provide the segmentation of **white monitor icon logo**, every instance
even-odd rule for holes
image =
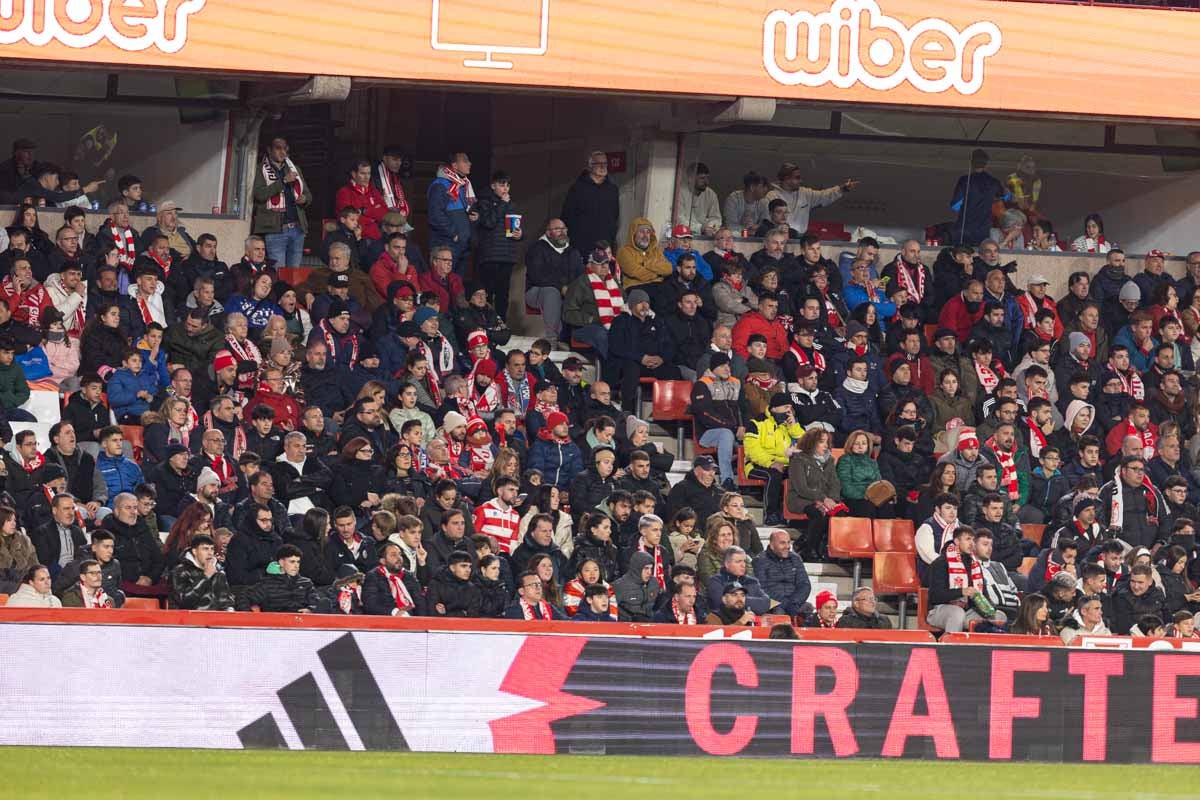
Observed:
[[[484,54],[484,59],[467,59],[463,61],[463,66],[500,69],[513,69],[513,62],[493,60],[493,54],[514,55],[545,55],[548,47],[548,14],[550,0],[541,0],[539,43],[537,47],[505,45],[501,42],[494,43],[449,41],[445,36],[441,35],[441,22],[440,17],[442,0],[432,0],[432,18],[431,45],[434,50]]]

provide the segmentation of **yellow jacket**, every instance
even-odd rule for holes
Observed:
[[[618,251],[616,257],[623,275],[623,288],[627,295],[630,289],[643,284],[660,282],[672,274],[674,268],[666,258],[658,241],[651,222],[645,218],[635,218],[630,223],[626,242]],[[640,250],[634,244],[634,236],[637,228],[644,225],[651,227],[651,240],[646,250]]]
[[[798,422],[788,425],[780,425],[768,414],[765,418],[752,421],[752,429],[748,430],[744,438],[745,458],[745,470],[747,477],[754,466],[768,468],[775,462],[787,463],[789,459],[784,451],[804,434],[804,429]]]

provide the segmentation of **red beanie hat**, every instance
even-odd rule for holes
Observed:
[[[237,361],[230,351],[226,350],[221,350],[216,355],[214,359],[213,366],[215,372],[219,372],[224,369],[237,366]]]
[[[498,372],[497,364],[490,358],[485,358],[480,361],[475,369],[475,374],[482,374],[494,379]]]
[[[958,430],[958,438],[956,447],[959,452],[969,448],[979,448],[980,444],[975,428],[971,427],[963,427]]]
[[[481,430],[487,432],[487,426],[483,419],[477,416],[472,416],[467,423],[467,435],[470,436]]]
[[[546,419],[546,427],[552,430],[560,425],[566,425],[570,423],[566,414],[560,411],[554,411],[549,414]]]
[[[817,593],[815,604],[815,608],[819,610],[821,608],[828,602],[837,602],[837,597],[833,592],[826,590]]]
[[[488,345],[489,341],[487,333],[482,330],[475,330],[468,334],[467,341],[468,349],[472,349],[481,345]]]

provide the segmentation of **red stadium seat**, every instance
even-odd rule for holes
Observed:
[[[853,559],[853,585],[856,590],[861,582],[862,559],[871,558],[876,551],[873,539],[871,520],[866,518],[836,516],[829,520],[828,554],[834,558]]]
[[[1024,538],[1036,544],[1040,547],[1042,542],[1046,526],[1045,524],[1022,523],[1021,527],[1021,531]]]
[[[1022,559],[1022,563],[1018,568],[1019,573],[1025,576],[1029,575],[1037,561],[1037,557],[1027,556]]]
[[[133,460],[140,464],[144,453],[144,430],[142,426],[121,425],[121,429],[123,437],[130,445],[133,451]]]
[[[806,514],[793,512],[789,509],[787,502],[788,491],[789,487],[788,480],[785,478],[782,489],[782,515],[786,521],[793,521],[806,522],[808,518]]]
[[[281,267],[277,269],[280,280],[285,282],[294,287],[299,285],[305,281],[313,271],[313,268],[293,266],[294,267]]]
[[[692,382],[684,380],[660,380],[654,382],[652,393],[652,416],[655,422],[677,422],[677,458],[683,458],[684,450],[684,428],[686,423],[690,423],[692,418],[688,411]]]
[[[873,579],[874,591],[878,594],[898,595],[900,599],[899,607],[900,613],[900,628],[906,628],[908,594],[918,594],[918,625],[922,624],[925,618],[925,612],[920,609],[920,593],[925,591],[920,585],[915,566],[915,555],[907,553],[876,552],[873,557]]]
[[[158,600],[153,598],[148,598],[128,597],[122,607],[126,609],[149,610],[162,610]]]
[[[914,525],[910,520],[902,519],[886,519],[873,521],[873,536],[875,549],[880,552],[915,553],[915,530]]]
[[[766,482],[761,479],[747,477],[745,474],[745,466],[746,462],[744,445],[737,448],[737,484],[741,487],[760,487],[765,486]]]
[[[0,593],[0,606],[6,605],[10,594],[4,593]]]

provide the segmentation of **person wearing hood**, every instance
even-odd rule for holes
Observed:
[[[616,257],[623,276],[623,286],[627,292],[636,287],[641,287],[648,292],[653,291],[673,272],[672,264],[663,253],[652,223],[646,217],[637,217],[630,222],[626,242],[617,252]]]
[[[445,567],[431,579],[426,598],[426,605],[430,616],[475,618],[481,616],[482,602],[482,594],[479,587],[471,582],[472,560],[468,552],[456,551],[451,554]]]
[[[526,273],[525,303],[528,307],[540,310],[543,318],[546,338],[553,342],[561,338],[563,301],[568,285],[584,272],[583,261],[579,247],[573,247],[567,224],[561,219],[550,219],[543,235],[527,249],[525,257]],[[580,246],[590,252],[594,240]]]
[[[568,190],[562,207],[560,216],[570,230],[577,249],[581,254],[591,249],[594,243],[601,240],[611,242],[616,240],[620,210],[619,188],[609,177],[609,159],[605,151],[593,151],[588,156],[585,168]]]
[[[234,598],[225,575],[217,561],[215,541],[209,535],[199,534],[192,538],[189,549],[181,561],[172,571],[170,577],[170,600],[172,607],[187,610],[202,610],[229,611],[234,609]]]
[[[631,556],[628,570],[613,585],[618,605],[620,622],[650,622],[655,602],[664,587],[654,575],[655,558],[648,553],[638,551]]]
[[[546,418],[546,424],[538,432],[537,437],[529,451],[528,468],[540,470],[546,481],[562,489],[568,488],[577,475],[583,471],[582,457],[578,446],[569,437],[569,423],[566,415],[560,411],[551,411]]]

